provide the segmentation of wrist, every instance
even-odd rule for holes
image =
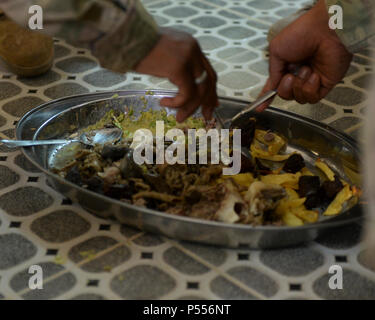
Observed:
[[[328,13],[328,9],[325,0],[319,0],[315,6],[311,9],[311,13],[315,27],[318,26],[319,31],[318,33],[320,36],[321,40],[326,40],[328,39],[336,41],[340,43],[341,43],[341,41],[337,34],[335,30],[331,29],[329,25],[329,21],[330,17]]]

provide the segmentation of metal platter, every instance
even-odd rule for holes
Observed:
[[[77,186],[52,173],[50,169],[57,164],[56,155],[60,146],[53,145],[23,148],[24,155],[36,166],[46,174],[51,185],[58,191],[90,212],[104,218],[115,218],[120,222],[143,230],[164,235],[173,238],[208,244],[230,247],[252,248],[263,249],[290,246],[315,239],[319,235],[336,227],[353,222],[361,218],[362,212],[360,205],[356,204],[337,216],[329,218],[323,218],[316,223],[297,227],[256,226],[223,223],[182,217],[128,204],[93,192]],[[145,108],[160,109],[159,102],[161,98],[174,95],[175,91],[151,91],[139,91],[116,91],[87,94],[63,98],[46,103],[30,111],[17,123],[16,138],[33,140],[65,138],[80,129],[95,123],[111,108],[123,110],[125,106],[132,106],[136,112],[141,112]],[[297,151],[302,154],[307,164],[311,166],[316,158],[324,159],[339,176],[352,184],[359,185],[359,150],[355,141],[350,137],[326,125],[289,112],[271,107],[256,116],[258,125],[274,130],[288,139],[288,151]],[[217,110],[224,119],[229,119],[246,106],[248,102],[227,98],[220,98],[220,106]],[[173,113],[174,109],[167,111]]]

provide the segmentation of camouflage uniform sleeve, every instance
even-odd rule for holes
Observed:
[[[353,53],[369,45],[369,41],[375,38],[375,32],[373,22],[375,14],[375,0],[326,0],[327,11],[332,5],[339,5],[343,10],[343,29],[336,29],[335,31],[348,50]]]
[[[1,0],[0,5],[6,14],[21,24],[26,25],[29,17],[28,10],[31,5],[40,5],[43,9],[43,32],[53,36],[62,38],[74,45],[91,49],[93,53],[99,60],[102,66],[117,72],[125,72],[132,69],[147,55],[157,42],[160,36],[157,24],[144,8],[139,0],[18,0]]]

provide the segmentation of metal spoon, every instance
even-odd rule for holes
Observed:
[[[233,128],[236,127],[240,128],[244,126],[249,119],[248,115],[252,112],[263,103],[272,98],[277,94],[277,90],[270,90],[263,95],[259,98],[250,104],[247,107],[230,119],[224,121],[216,110],[215,108],[214,113],[216,120],[217,118],[220,128],[224,128],[226,124],[227,123],[231,124],[229,126]]]
[[[215,108],[214,113],[215,117],[218,121],[220,127],[223,128],[225,127],[225,123],[230,123],[230,128],[242,128],[246,125],[249,120],[249,114],[253,111],[259,106],[266,101],[273,97],[277,94],[277,90],[271,90],[266,93],[262,96],[256,100],[247,107],[237,114],[231,119],[224,121],[221,117],[219,113],[218,113]],[[244,147],[241,147],[241,154],[247,158],[252,159],[252,156],[248,148]]]
[[[104,128],[106,129],[94,130],[89,132],[85,132],[80,135],[77,139],[65,139],[43,140],[0,140],[0,142],[11,148],[19,147],[34,146],[42,145],[61,144],[65,144],[74,142],[78,142],[82,143],[86,145],[93,146],[99,144],[113,143],[121,139],[122,135],[122,130],[118,128]]]

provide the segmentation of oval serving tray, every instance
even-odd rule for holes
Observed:
[[[224,223],[177,216],[125,203],[93,192],[75,185],[52,173],[49,169],[56,164],[56,153],[61,146],[39,146],[21,149],[25,156],[37,167],[46,174],[52,186],[65,196],[78,203],[88,211],[104,218],[115,218],[120,222],[140,229],[178,239],[229,247],[254,248],[272,248],[289,246],[312,240],[322,233],[342,225],[358,221],[362,215],[361,207],[357,204],[336,217],[322,217],[317,223],[296,227],[256,226]],[[46,103],[26,113],[17,124],[16,139],[49,139],[64,138],[78,130],[96,122],[111,108],[123,110],[124,106],[132,106],[137,113],[147,108],[160,109],[159,100],[176,93],[172,91],[153,90],[151,95],[144,91],[114,91],[71,96]],[[297,151],[302,154],[307,164],[311,166],[317,157],[324,159],[338,175],[353,184],[359,185],[359,151],[356,142],[350,137],[326,125],[289,112],[271,107],[256,116],[260,126],[272,129],[288,138],[288,151]],[[248,102],[227,98],[220,98],[220,106],[217,110],[224,119],[228,119],[247,106]],[[175,113],[174,109],[167,112]]]

